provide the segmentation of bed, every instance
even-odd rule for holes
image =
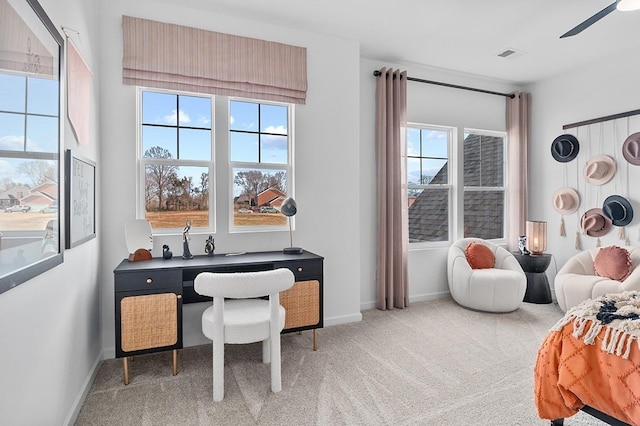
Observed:
[[[618,294],[612,294],[588,300],[569,310],[563,318],[552,328],[539,349],[535,369],[535,400],[539,418],[551,420],[553,425],[563,425],[563,419],[572,416],[581,409],[610,424],[640,426],[640,292],[629,291]]]

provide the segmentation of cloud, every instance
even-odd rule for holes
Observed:
[[[230,115],[229,118],[229,123],[231,126],[234,122],[234,117]]]
[[[264,131],[267,133],[272,133],[285,135],[287,134],[287,130],[285,126],[279,125],[277,126],[268,126]]]
[[[183,110],[179,110],[179,112],[175,111],[177,110],[172,110],[172,113],[168,115],[164,116],[164,121],[169,124],[175,125],[177,122],[178,116],[179,118],[179,122],[182,124],[190,123],[191,121],[190,117]]]
[[[24,136],[19,136],[9,135],[7,136],[0,137],[0,149],[5,150],[18,151],[22,151],[24,148]]]

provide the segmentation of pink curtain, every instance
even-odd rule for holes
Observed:
[[[377,307],[382,310],[407,307],[409,303],[408,296],[408,217],[406,167],[406,86],[407,78],[406,71],[402,72],[383,68],[376,84],[376,132],[377,194],[377,265],[376,274],[377,296]]]
[[[515,92],[515,98],[506,98],[506,124],[508,140],[507,153],[508,180],[507,184],[508,226],[506,238],[509,250],[516,251],[518,247],[518,237],[525,234],[525,223],[528,211],[528,152],[529,130],[529,113],[530,93]]]
[[[306,100],[307,81],[306,48],[210,31],[127,16],[123,16],[123,84],[211,94],[235,96],[304,104]]]

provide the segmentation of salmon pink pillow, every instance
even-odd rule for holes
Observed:
[[[495,255],[489,247],[479,242],[470,242],[465,248],[464,252],[468,262],[472,269],[484,269],[493,268],[495,264]]]
[[[623,248],[616,246],[609,246],[601,248],[594,259],[594,267],[596,275],[618,281],[623,281],[632,273],[632,265],[629,252]]]

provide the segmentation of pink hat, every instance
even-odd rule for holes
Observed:
[[[562,187],[555,191],[553,198],[553,205],[556,211],[562,214],[570,214],[575,212],[579,207],[580,203],[580,199],[578,194],[573,188],[567,187]]]
[[[612,179],[616,171],[616,164],[614,159],[607,155],[599,155],[591,158],[584,167],[584,176],[587,182],[593,185],[603,185]]]
[[[594,208],[586,211],[581,218],[581,224],[582,232],[592,237],[599,237],[607,234],[610,230],[612,226],[611,220],[605,216],[603,210],[599,208]]]
[[[625,141],[622,149],[624,158],[632,165],[640,165],[640,131],[629,136]]]

